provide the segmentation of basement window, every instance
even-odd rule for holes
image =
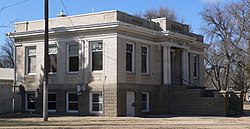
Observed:
[[[66,107],[66,111],[69,112],[78,112],[78,98],[77,93],[67,93],[66,98],[67,96]]]
[[[103,101],[103,97],[101,92],[97,92],[95,93],[91,93],[90,96],[90,103],[91,101],[90,105],[90,109],[91,113],[102,113]]]
[[[142,104],[141,108],[142,112],[149,112],[149,93],[147,92],[143,92],[142,95],[142,99],[141,103],[142,101],[141,106]]]
[[[33,93],[26,93],[25,100],[26,102],[25,107],[26,111],[35,111],[35,101],[36,103],[35,94]]]
[[[56,112],[56,94],[53,94],[49,93],[48,96],[48,111],[51,112]]]

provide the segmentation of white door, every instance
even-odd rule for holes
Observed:
[[[126,95],[127,109],[126,107],[127,115],[128,116],[135,116],[135,103],[134,96],[134,92],[127,92]]]

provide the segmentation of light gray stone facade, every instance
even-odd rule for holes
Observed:
[[[151,21],[144,20],[116,10],[73,16],[51,18],[49,22],[50,32],[50,37],[49,44],[57,46],[57,72],[49,75],[49,92],[56,95],[56,110],[54,113],[62,114],[69,113],[76,113],[82,115],[126,116],[131,109],[135,111],[133,115],[137,116],[149,114],[160,114],[175,113],[181,110],[171,97],[176,96],[182,96],[181,92],[185,92],[185,88],[191,85],[204,86],[204,62],[203,51],[208,45],[203,42],[203,36],[197,35],[189,32],[188,25],[182,24],[168,20],[165,18],[154,19]],[[10,34],[18,45],[17,49],[17,84],[23,86],[21,91],[23,98],[23,111],[27,111],[27,93],[35,93],[35,112],[41,113],[42,96],[43,68],[44,61],[43,58],[44,53],[43,36],[43,19],[36,21],[24,22],[16,23],[16,32]],[[79,45],[79,71],[72,73],[68,72],[69,64],[68,45],[75,43]],[[91,44],[97,41],[102,43],[102,70],[92,71],[93,66]],[[69,93],[77,92],[77,85],[85,88],[77,97],[78,112],[68,112],[67,106],[69,105],[68,99]],[[27,72],[27,59],[28,61],[27,50],[30,46],[36,48],[36,68],[36,72],[31,74]],[[131,58],[131,71],[127,71],[127,44],[131,44],[133,48]],[[147,53],[145,57],[142,56],[142,47],[147,48]],[[132,100],[128,102],[128,92],[133,92]],[[147,65],[142,65],[142,60],[146,60]],[[98,100],[94,100],[95,95],[99,95]],[[144,73],[142,68],[146,66]],[[191,99],[194,93],[190,93]],[[98,111],[92,111],[98,107]],[[131,101],[131,105],[127,104]]]

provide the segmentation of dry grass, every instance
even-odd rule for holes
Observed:
[[[103,128],[107,129],[112,128],[118,128],[122,129],[127,128],[127,129],[148,128],[178,128],[186,128],[190,129],[197,128],[195,129],[202,128],[206,128],[211,129],[215,128],[228,129],[233,129],[237,128],[241,129],[245,128],[246,129],[250,129],[250,116],[248,116],[250,113],[250,105],[245,105],[246,112],[246,116],[239,117],[192,117],[170,116],[162,116],[158,118],[151,118],[129,117],[93,117],[71,116],[50,116],[48,122],[42,122],[42,115],[26,114],[18,114],[0,115],[0,128]]]

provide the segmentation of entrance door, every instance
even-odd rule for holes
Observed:
[[[134,116],[135,114],[135,103],[134,96],[134,92],[127,92],[126,95],[127,109],[126,107],[127,115],[128,116]]]

